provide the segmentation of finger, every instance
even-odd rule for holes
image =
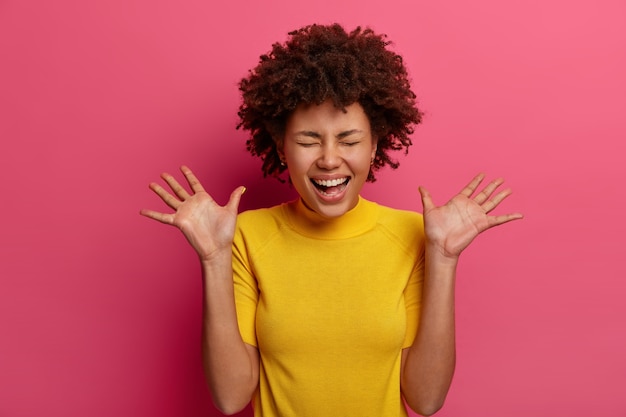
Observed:
[[[165,224],[172,225],[174,216],[171,214],[162,213],[151,210],[143,209],[141,210],[140,211],[140,215],[153,219]]]
[[[460,194],[465,196],[469,198],[481,183],[485,176],[483,173],[480,173],[474,177],[470,182],[470,183],[466,185],[460,193]]]
[[[493,193],[504,181],[501,177],[497,179],[492,181],[479,193],[474,197],[474,201],[478,204],[481,205],[487,201]]]
[[[240,202],[241,196],[245,193],[246,189],[244,186],[241,186],[236,189],[232,192],[228,203],[227,204],[227,208],[232,211],[236,213]]]
[[[489,220],[489,227],[492,227],[504,224],[505,223],[523,218],[523,215],[520,213],[510,213],[512,214],[508,214],[496,216],[490,216],[488,222]]]
[[[187,180],[191,188],[194,192],[195,193],[201,192],[205,192],[204,188],[200,182],[190,169],[186,166],[181,166],[181,171]]]
[[[162,173],[161,177],[181,200],[185,200],[190,197],[190,196],[186,189],[171,175],[167,173]]]
[[[507,197],[512,194],[511,189],[507,189],[500,192],[490,200],[488,200],[481,204],[482,207],[485,213],[489,213],[494,209]]]
[[[423,211],[424,213],[436,207],[435,206],[433,202],[431,194],[424,188],[420,186],[418,189],[420,193],[421,198],[423,207]]]
[[[149,188],[153,191],[171,208],[175,210],[180,206],[181,202],[162,187],[158,184],[154,183],[149,184]]]

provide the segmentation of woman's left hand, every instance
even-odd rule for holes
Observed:
[[[501,178],[494,180],[484,187],[480,192],[473,196],[484,178],[484,174],[479,174],[459,193],[444,205],[437,208],[433,202],[430,193],[422,187],[419,188],[423,204],[425,231],[427,242],[443,255],[448,258],[457,259],[461,253],[474,239],[480,233],[492,227],[523,217],[521,213],[515,213],[493,216],[488,214],[494,209],[511,193],[510,188],[496,193],[497,188],[504,182]]]

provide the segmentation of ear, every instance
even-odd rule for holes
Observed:
[[[282,164],[284,165],[286,162],[286,161],[283,149],[283,142],[281,141],[277,141],[276,144],[276,151]]]
[[[371,157],[372,163],[375,158],[377,150],[377,143],[378,141],[376,137],[372,137],[372,148]]]

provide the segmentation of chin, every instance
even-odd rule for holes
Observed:
[[[317,204],[313,206],[312,210],[321,216],[325,218],[336,218],[340,217],[345,214],[349,211],[356,206],[356,201],[353,205],[346,202],[342,202],[338,204],[327,205],[329,204]]]

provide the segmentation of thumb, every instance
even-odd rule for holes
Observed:
[[[418,188],[419,190],[422,202],[423,208],[424,213],[434,208],[435,208],[431,195],[424,187],[420,186]]]
[[[226,207],[230,210],[236,212],[237,212],[241,197],[245,192],[247,187],[241,186],[239,187],[238,187],[232,192],[229,200]]]

